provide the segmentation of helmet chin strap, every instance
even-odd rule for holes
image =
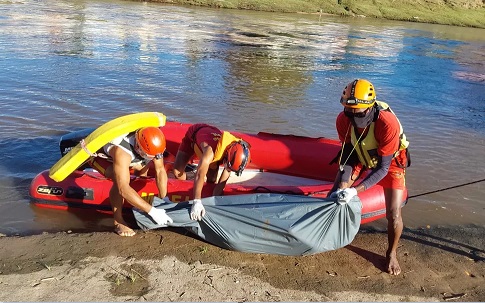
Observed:
[[[242,145],[244,154],[244,159],[240,166],[238,171],[236,172],[236,176],[240,176],[241,175],[243,170],[244,170],[248,163],[248,158],[249,150],[248,145],[245,141],[241,141],[240,144]]]

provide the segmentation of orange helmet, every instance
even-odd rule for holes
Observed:
[[[166,147],[166,142],[165,137],[162,131],[157,127],[145,127],[138,130],[135,135],[136,141],[136,150],[142,157],[147,158],[154,158],[158,159],[162,158],[164,152]]]
[[[228,169],[235,172],[236,176],[240,176],[242,172],[250,161],[250,153],[249,146],[246,142],[242,141],[237,141],[239,142],[234,142],[229,145],[227,149],[226,160],[226,164]]]
[[[364,79],[356,79],[345,87],[341,97],[340,102],[343,106],[350,108],[368,108],[374,105],[376,99],[376,95],[374,87],[371,82]]]

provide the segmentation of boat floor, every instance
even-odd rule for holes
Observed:
[[[263,171],[256,169],[245,169],[241,176],[236,176],[235,174],[231,174],[231,176],[226,184],[234,184],[248,186],[252,187],[259,186],[284,186],[293,185],[302,186],[311,186],[331,184],[332,182],[301,177],[282,174],[271,172]],[[194,178],[189,172],[187,175],[189,180]],[[222,168],[220,168],[218,178],[222,172]]]

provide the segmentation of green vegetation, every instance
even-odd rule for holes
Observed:
[[[295,13],[323,13],[347,16],[380,18],[396,20],[472,27],[485,28],[485,0],[372,0],[153,0],[150,2],[156,2],[176,4],[205,6],[222,8],[256,10],[261,11]]]
[[[205,246],[200,246],[198,247],[199,251],[201,254],[205,254],[207,253],[209,249],[208,246],[207,246],[203,245]]]

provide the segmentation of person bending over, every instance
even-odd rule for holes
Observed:
[[[141,175],[146,175],[149,167],[153,166],[155,171],[155,176],[156,182],[159,192],[158,196],[163,199],[167,193],[167,173],[164,166],[163,155],[166,145],[165,137],[162,131],[157,127],[144,127],[136,131],[119,137],[113,140],[100,149],[96,157],[91,157],[88,163],[102,174],[113,181],[109,194],[110,201],[113,211],[115,232],[121,236],[131,236],[135,235],[135,231],[129,227],[123,218],[122,213],[122,204],[126,201],[135,207],[147,213],[156,223],[164,225],[174,222],[165,212],[165,210],[153,207],[140,196],[130,185],[130,170],[134,170]]]
[[[205,180],[209,183],[217,183],[213,192],[213,196],[222,195],[225,186],[232,172],[239,176],[250,161],[250,147],[248,143],[226,131],[222,131],[215,127],[207,124],[195,124],[190,126],[185,135],[177,152],[174,167],[174,174],[177,179],[186,180],[185,168],[188,163],[194,154],[198,157],[199,161],[195,175],[194,184],[193,198],[190,216],[192,220],[200,220],[206,213],[201,201],[203,188]],[[221,174],[218,181],[216,180],[219,172],[219,165],[224,164],[224,169]]]

